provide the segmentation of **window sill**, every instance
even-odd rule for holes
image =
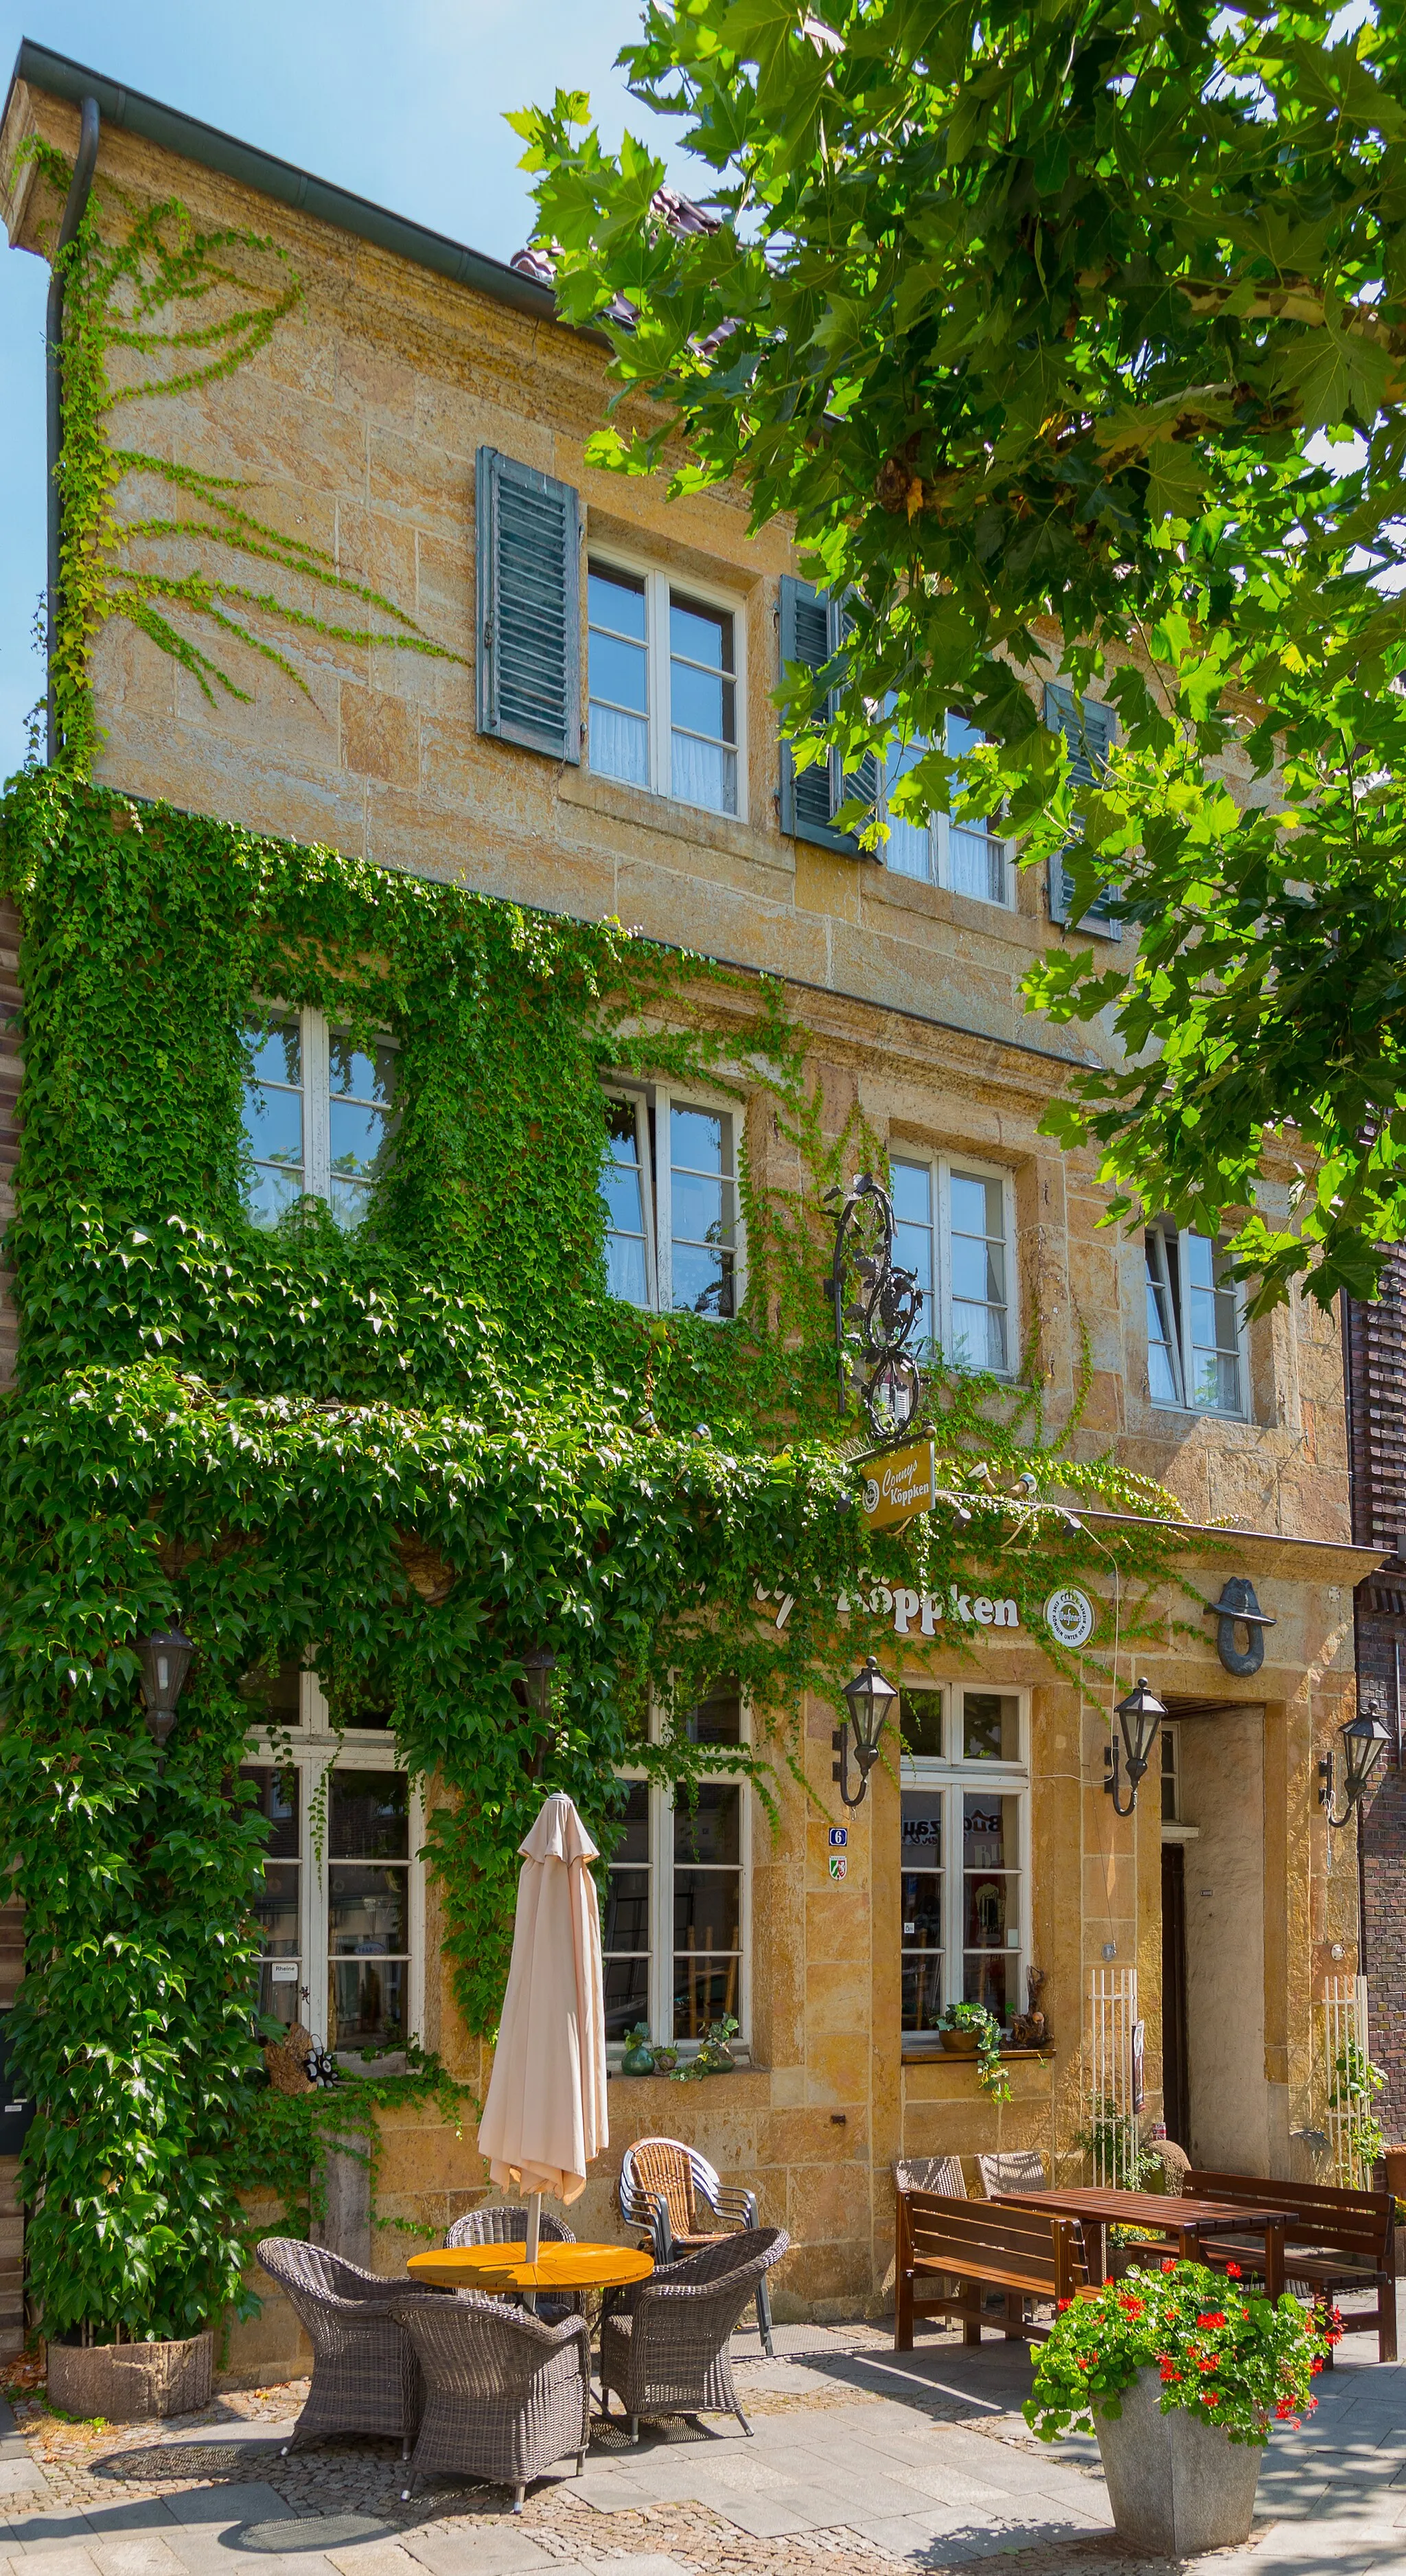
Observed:
[[[563,769],[557,789],[559,801],[684,842],[716,850],[754,863],[760,862],[792,875],[783,846],[764,846],[764,835],[757,824],[721,814],[593,773],[585,767]]]
[[[1022,912],[1017,905],[1005,905],[962,893],[921,878],[908,877],[881,864],[870,864],[860,882],[864,899],[877,901],[936,920],[978,929],[991,936],[1027,947],[1037,943],[1039,923],[1037,914]]]
[[[1170,1820],[1163,1820],[1161,1826],[1161,1838],[1164,1844],[1184,1844],[1199,1839],[1200,1829],[1194,1825]]]
[[[1242,1412],[1231,1412],[1213,1408],[1179,1406],[1153,1400],[1148,1398],[1148,1410],[1155,1415],[1166,1415],[1183,1422],[1219,1422],[1251,1427],[1250,1418]]]
[[[943,2049],[940,2045],[930,2046],[904,2039],[900,2061],[905,2065],[931,2065],[935,2063],[947,2067],[970,2070],[975,2077],[979,2062],[975,2056],[958,2055]],[[1038,2047],[1019,2047],[1002,2045],[999,2054],[1002,2063],[1026,2060],[1041,2061],[1053,2059],[1056,2053],[1053,2044]]]

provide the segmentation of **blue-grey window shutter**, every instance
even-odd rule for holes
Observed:
[[[788,742],[781,744],[780,817],[782,831],[851,856],[863,855],[856,834],[835,828],[832,815],[851,797],[861,794],[871,804],[878,789],[877,763],[867,755],[857,772],[842,779],[836,754],[801,771],[796,769]],[[830,595],[787,575],[781,581],[780,638],[782,663],[797,662],[814,671],[822,670],[841,649],[848,626],[843,607]],[[826,708],[834,707],[836,692],[830,692]]]
[[[478,729],[566,762],[579,763],[581,755],[580,662],[580,506],[575,489],[486,446],[477,452],[477,615]]]
[[[1062,731],[1068,748],[1072,777],[1077,784],[1094,786],[1105,767],[1116,724],[1111,709],[1088,698],[1080,700],[1063,684],[1046,683],[1044,719],[1049,729]],[[1076,923],[1071,916],[1072,878],[1060,853],[1049,862],[1049,900],[1051,921],[1082,929],[1112,940],[1121,940],[1121,923],[1108,918],[1109,891],[1102,889]]]

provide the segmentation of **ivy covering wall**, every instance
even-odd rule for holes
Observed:
[[[861,1129],[830,1135],[781,989],[633,939],[112,794],[86,779],[95,734],[85,656],[102,617],[134,609],[114,570],[113,488],[148,461],[106,443],[104,351],[248,237],[197,236],[166,208],[107,250],[90,216],[69,259],[72,411],[65,458],[64,766],[14,780],[0,810],[0,885],[21,908],[24,1082],[16,1215],[7,1248],[21,1321],[19,1383],[0,1405],[0,1858],[27,1910],[27,1970],[11,2028],[21,2078],[40,2106],[25,2152],[30,2283],[49,2331],[178,2335],[249,2301],[239,2187],[281,2179],[295,2215],[316,2191],[313,2111],[265,2089],[253,2010],[254,1898],[265,1829],[236,1780],[249,1722],[248,1675],[314,1657],[335,1713],[370,1686],[391,1696],[399,1758],[430,1794],[430,1852],[464,2026],[489,2035],[501,2004],[518,1844],[545,1788],[566,1788],[608,1846],[621,1759],[686,1779],[704,1756],[684,1739],[646,1741],[649,1699],[673,1713],[735,1676],[754,1706],[753,1747],[720,1759],[768,1784],[795,1754],[805,1693],[830,1693],[891,1630],[868,1605],[873,1584],[998,1581],[1031,1624],[1053,1584],[1118,1567],[1123,1642],[1176,1559],[1175,1506],[1107,1464],[1076,1466],[1046,1439],[1037,1348],[1018,1388],[934,1372],[931,1417],[966,1503],[866,1545],[839,1418],[823,1281],[833,1240],[822,1194],[876,1151]],[[599,1179],[608,1070],[731,1091],[738,1103],[749,1284],[736,1321],[646,1315],[606,1297]],[[244,1031],[273,1006],[315,1006],[362,1040],[384,1030],[398,1047],[396,1146],[363,1229],[348,1236],[312,1201],[264,1234],[243,1213]],[[143,1719],[136,1640],[178,1622],[198,1649],[163,1768]],[[136,601],[148,639],[187,658],[167,610],[227,613],[209,592]],[[550,1735],[541,1740],[520,1688],[524,1651],[557,1653]],[[200,382],[261,340],[263,321],[193,341]],[[1132,1517],[1096,1544],[1048,1496],[1099,1497]],[[770,1132],[801,1176],[792,1195],[762,1186],[747,1147]],[[796,1605],[784,1629],[757,1613],[756,1588],[784,1582]],[[258,551],[256,523],[224,516],[213,542]],[[435,2069],[402,2080],[454,2102]]]

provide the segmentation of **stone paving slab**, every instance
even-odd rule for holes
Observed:
[[[0,2498],[0,2576],[607,2576],[943,2576],[997,2558],[1009,2576],[1191,2576],[1191,2564],[1141,2560],[1116,2541],[1093,2442],[1039,2445],[1020,2416],[1031,2369],[1023,2349],[990,2339],[978,2350],[929,2332],[913,2354],[895,2355],[882,2328],[780,2328],[775,2359],[762,2357],[754,2335],[737,2338],[738,2386],[756,2438],[728,2418],[651,2428],[631,2447],[621,2424],[599,2425],[584,2478],[561,2471],[531,2489],[524,2514],[512,2516],[504,2491],[470,2479],[434,2481],[402,2507],[399,2443],[363,2439],[317,2443],[281,2459],[305,2391],[298,2386],[220,2397],[198,2418],[141,2427],[80,2427],[30,2410],[25,2441],[0,2431],[0,2465],[26,2468],[36,2484]],[[1195,2563],[1213,2576],[1406,2576],[1406,2368],[1369,2363],[1365,2350],[1324,2378],[1319,2418],[1300,2438],[1276,2438],[1261,2475],[1261,2515],[1249,2547]]]

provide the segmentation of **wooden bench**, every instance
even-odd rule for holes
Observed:
[[[1340,2291],[1376,2289],[1376,2307],[1364,2313],[1343,2314],[1343,2331],[1377,2331],[1380,2361],[1397,2358],[1396,2296],[1392,2265],[1393,2196],[1237,2174],[1194,2170],[1184,2178],[1187,2195],[1285,2212],[1286,2272],[1291,2281],[1308,2285],[1317,2311],[1325,2312]],[[1217,2270],[1234,2260],[1245,2270],[1263,2268],[1263,2242],[1225,2236],[1206,2239],[1203,2259]]]
[[[983,2319],[981,2288],[993,2285],[1006,2293],[1003,2333],[1007,2340],[1043,2339],[1050,2329],[1025,2322],[1024,2300],[1068,2301],[1087,2285],[1080,2227],[1074,2220],[920,2191],[899,2192],[897,2203],[896,2240],[895,2351],[912,2350],[915,2314],[954,2315],[962,2318],[965,2344],[979,2344]]]

